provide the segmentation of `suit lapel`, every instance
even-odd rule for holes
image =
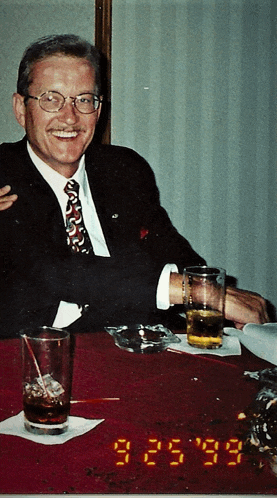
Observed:
[[[51,188],[38,171],[31,160],[26,147],[26,142],[22,140],[22,146],[17,155],[18,160],[16,165],[14,165],[12,170],[13,180],[13,189],[18,195],[18,199],[13,208],[19,212],[17,213],[19,221],[21,218],[21,210],[25,217],[27,212],[31,213],[30,219],[32,222],[32,230],[36,233],[44,234],[45,238],[49,237],[56,244],[66,244],[66,235],[64,229],[64,223],[58,200],[56,196]]]
[[[93,159],[87,166],[87,158],[86,160],[86,169],[90,188],[93,200],[101,226],[107,245],[111,253],[114,243],[114,226],[113,207],[111,202],[106,174],[105,164],[101,164],[100,168]]]

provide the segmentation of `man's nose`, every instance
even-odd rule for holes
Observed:
[[[78,111],[77,111],[74,103],[74,99],[70,97],[67,97],[64,103],[64,104],[63,108],[59,112],[61,119],[65,120],[68,123],[75,123],[78,119]]]

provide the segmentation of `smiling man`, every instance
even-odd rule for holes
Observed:
[[[38,157],[55,170],[69,179],[78,168],[80,158],[83,154],[92,140],[100,112],[101,106],[95,79],[95,71],[88,60],[65,56],[61,54],[51,56],[36,62],[31,71],[31,82],[26,96],[16,93],[13,98],[15,115],[19,123],[25,130],[32,149]],[[96,104],[96,109],[92,107]]]
[[[98,51],[91,44],[73,35],[58,35],[46,37],[32,44],[25,52],[19,68],[17,91],[13,97],[14,114],[25,131],[25,136],[19,143],[0,145],[0,232],[0,337],[16,336],[23,327],[42,325],[66,327],[73,331],[90,331],[112,325],[167,322],[171,305],[182,303],[182,269],[186,266],[204,264],[204,260],[192,248],[188,241],[177,232],[159,201],[159,194],[153,173],[146,161],[133,151],[122,147],[98,145],[92,141],[101,110],[101,93]],[[247,322],[263,323],[268,320],[265,302],[259,295],[228,288],[226,294],[226,318],[231,319],[240,327]]]

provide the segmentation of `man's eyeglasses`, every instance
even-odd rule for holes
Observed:
[[[60,111],[64,106],[67,99],[72,99],[72,105],[81,113],[86,114],[90,114],[98,110],[101,102],[102,98],[96,95],[91,93],[87,93],[81,94],[75,97],[65,97],[58,92],[54,91],[49,91],[44,93],[38,97],[29,95],[25,99],[25,105],[29,98],[31,98],[39,101],[39,104],[42,109],[47,112],[54,113]]]

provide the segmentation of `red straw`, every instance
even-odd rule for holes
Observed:
[[[104,401],[107,401],[120,400],[120,398],[100,398],[98,399],[79,400],[72,400],[69,402],[73,404],[80,403],[96,403]]]

